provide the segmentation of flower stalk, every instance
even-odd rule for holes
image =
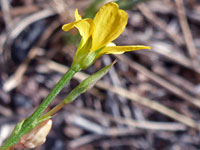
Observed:
[[[45,120],[43,119],[48,118],[52,116],[66,105],[69,103],[70,103],[76,99],[77,97],[91,88],[92,88],[95,83],[108,72],[111,67],[117,62],[115,60],[113,63],[107,66],[90,76],[84,80],[75,88],[67,95],[63,101],[62,101],[52,109],[45,114],[43,116],[38,119],[41,120]]]

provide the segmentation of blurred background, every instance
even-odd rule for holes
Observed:
[[[113,41],[118,45],[145,45],[152,46],[153,50],[144,50],[118,55],[105,55],[92,66],[77,75],[62,91],[50,105],[49,109],[58,103],[86,76],[95,72],[104,66],[109,64],[117,57],[117,62],[107,75],[90,90],[68,105],[53,117],[53,127],[45,143],[36,150],[200,150],[200,47],[200,1],[196,0],[116,0],[120,7],[129,13],[129,21],[127,27],[120,37]],[[103,0],[0,0],[0,145],[8,135],[17,122],[29,116],[45,97],[70,66],[76,48],[80,41],[80,37],[76,29],[67,33],[61,30],[62,25],[74,21],[74,11],[77,7],[81,15],[87,17],[93,17],[98,9],[109,1]]]

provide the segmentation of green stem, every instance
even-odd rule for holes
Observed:
[[[72,102],[73,101],[80,95],[85,92],[95,84],[101,77],[105,75],[116,61],[113,62],[113,63],[103,68],[97,72],[90,76],[84,80],[75,88],[67,95],[63,101],[62,101],[52,109],[39,118],[38,121],[40,121],[50,117],[60,110],[61,109],[67,104]]]
[[[25,128],[30,125],[29,124],[33,122],[40,117],[40,116],[45,110],[52,101],[57,95],[72,78],[77,71],[75,71],[70,68],[64,75],[51,91],[48,95],[35,111],[25,122],[23,125],[24,129]]]
[[[38,121],[43,120],[46,118],[47,118],[53,115],[61,109],[67,104],[71,102],[77,98],[80,94],[84,93],[87,89],[87,86],[88,88],[90,82],[89,81],[86,85],[82,86],[79,86],[83,84],[81,83],[84,83],[85,80],[82,82],[74,89],[67,95],[63,101],[62,101],[52,109],[46,113],[41,117],[38,120]]]
[[[45,120],[44,119],[49,117],[52,116],[66,105],[66,103],[64,103],[63,101],[61,102],[52,109],[46,113],[41,117],[40,116],[39,121],[41,120]]]
[[[38,119],[38,121],[43,120],[46,118],[50,117],[51,116],[52,116],[61,109],[67,104],[71,102],[77,98],[80,94],[84,93],[87,89],[87,86],[89,85],[82,87],[78,86],[69,93],[64,100],[57,105],[52,109],[46,113],[41,117]]]

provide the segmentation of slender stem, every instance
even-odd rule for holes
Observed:
[[[39,121],[49,117],[53,115],[61,109],[67,104],[73,101],[74,100],[81,94],[85,91],[86,91],[87,88],[85,87],[83,88],[82,86],[80,89],[80,86],[78,86],[70,92],[65,98],[63,101],[62,101],[52,109],[46,113],[38,119]]]
[[[41,117],[40,116],[39,121],[49,117],[52,116],[66,105],[66,103],[64,103],[63,101],[57,105],[52,109],[46,113]]]
[[[52,109],[39,118],[38,121],[42,120],[49,117],[53,115],[61,109],[67,104],[71,102],[76,99],[79,95],[83,93],[87,90],[88,84],[87,84],[84,86],[79,86],[83,84],[80,84],[68,94],[63,101],[62,101]]]
[[[113,63],[103,68],[97,72],[90,76],[84,80],[68,94],[63,101],[62,101],[52,109],[39,118],[38,121],[40,121],[47,118],[52,116],[53,115],[61,109],[67,104],[72,102],[73,101],[80,95],[85,92],[90,88],[103,76],[104,76],[116,61],[113,62]]]
[[[40,105],[30,117],[24,122],[23,127],[25,129],[27,128],[25,127],[31,126],[29,125],[35,121],[35,120],[39,118],[39,117],[45,110],[52,101],[57,95],[64,87],[68,82],[70,80],[71,80],[74,75],[77,71],[75,71],[70,68],[64,75],[51,91],[48,95],[43,101]]]

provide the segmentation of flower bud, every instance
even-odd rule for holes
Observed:
[[[39,124],[33,129],[28,133],[24,134],[20,139],[20,144],[27,148],[33,148],[37,147],[42,144],[46,141],[46,137],[48,134],[52,126],[52,120],[46,120],[44,121]]]

